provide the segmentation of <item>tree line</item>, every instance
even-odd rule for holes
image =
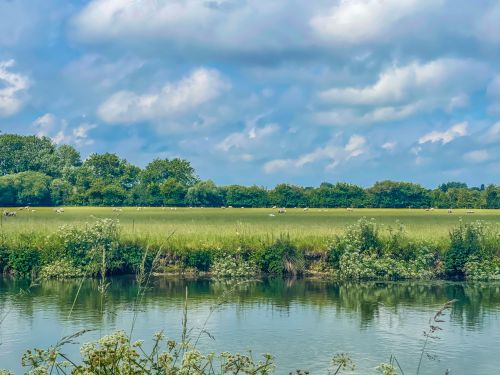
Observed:
[[[70,145],[56,145],[47,137],[1,134],[0,139],[0,206],[57,206],[61,205],[94,206],[195,206],[216,207],[223,206],[246,207],[266,207],[275,205],[282,207],[323,207],[424,208],[428,207],[447,208],[500,208],[500,186],[492,184],[487,186],[469,187],[464,183],[456,182],[445,183],[434,189],[428,189],[418,184],[407,182],[381,181],[368,188],[342,182],[332,183],[324,182],[318,187],[304,187],[282,183],[271,189],[256,185],[250,186],[233,185],[217,186],[212,180],[200,180],[189,161],[178,158],[153,160],[144,168],[137,167],[113,153],[93,154],[83,161],[78,151]]]

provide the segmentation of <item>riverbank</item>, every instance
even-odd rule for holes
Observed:
[[[500,233],[498,224],[481,221],[460,221],[451,229],[447,238],[414,239],[402,224],[388,227],[372,219],[362,218],[345,227],[343,231],[323,237],[323,245],[313,247],[305,245],[295,237],[286,232],[277,235],[259,236],[243,233],[226,246],[215,246],[211,243],[198,243],[195,247],[191,241],[182,247],[178,242],[171,246],[177,232],[164,233],[163,241],[152,240],[148,237],[130,236],[124,229],[119,219],[92,219],[84,224],[63,225],[53,232],[16,233],[4,231],[0,237],[0,269],[18,277],[31,277],[37,279],[93,277],[127,273],[142,274],[153,272],[160,274],[209,274],[216,277],[245,277],[259,275],[319,275],[323,277],[346,280],[365,280],[369,279],[392,280],[410,279],[465,278],[472,280],[492,280],[500,278]]]

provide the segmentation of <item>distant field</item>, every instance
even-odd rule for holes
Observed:
[[[48,234],[56,231],[59,226],[66,224],[83,224],[96,218],[115,218],[119,219],[124,236],[147,238],[154,242],[160,242],[173,232],[175,232],[170,242],[172,246],[193,247],[203,244],[211,244],[221,246],[233,244],[244,236],[247,241],[259,241],[285,233],[304,246],[311,247],[321,246],[334,234],[342,232],[345,227],[363,217],[372,218],[383,228],[397,225],[398,221],[405,226],[409,236],[416,239],[445,239],[450,228],[459,224],[460,219],[466,222],[480,220],[500,225],[500,210],[474,210],[473,214],[464,210],[455,210],[450,214],[445,210],[426,211],[422,209],[355,209],[351,212],[344,209],[310,209],[307,213],[302,209],[287,209],[286,214],[278,214],[274,209],[227,208],[179,208],[175,209],[147,208],[140,210],[130,207],[118,212],[108,207],[67,207],[62,215],[55,213],[53,208],[34,208],[35,212],[30,210],[16,211],[18,216],[11,218],[2,218],[1,232],[8,236],[24,233]]]

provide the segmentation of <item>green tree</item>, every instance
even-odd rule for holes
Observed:
[[[186,201],[188,205],[195,206],[207,206],[212,207],[221,206],[223,203],[222,195],[220,189],[215,185],[213,181],[209,180],[198,182],[188,189],[186,197]]]
[[[31,136],[26,136],[11,134],[4,134],[0,136],[0,175],[13,174],[26,171],[41,172],[47,174],[53,173],[54,156],[56,149],[54,145],[50,139],[45,137]]]
[[[431,201],[428,190],[417,184],[404,182],[382,181],[383,182],[378,182],[367,191],[370,195],[373,207],[382,208],[387,208],[422,207],[426,207],[430,205]]]
[[[72,195],[73,189],[72,185],[67,181],[63,179],[54,179],[50,185],[50,195],[52,204],[57,205],[65,205],[69,203]]]
[[[278,184],[274,189],[270,191],[269,195],[271,203],[278,206],[283,207],[303,207],[308,205],[304,189],[298,186],[286,184]]]
[[[485,195],[485,199],[486,207],[490,209],[499,209],[500,207],[500,186],[490,185],[488,185],[485,190],[484,195]]]
[[[163,204],[169,206],[181,206],[185,205],[185,200],[188,188],[183,184],[178,181],[175,178],[171,177],[164,182],[160,185],[160,189],[161,195],[163,199]]]

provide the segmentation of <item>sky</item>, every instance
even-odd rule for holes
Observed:
[[[316,187],[319,183],[343,181],[366,186],[387,179],[416,182],[432,188],[445,181],[463,181],[473,186],[500,182],[500,0],[119,0],[0,0],[0,129],[3,133],[36,134],[50,137],[57,143],[73,144],[85,158],[92,152],[113,152],[141,167],[153,159],[181,157],[190,160],[200,177],[220,184],[255,184],[269,187],[284,182]]]

